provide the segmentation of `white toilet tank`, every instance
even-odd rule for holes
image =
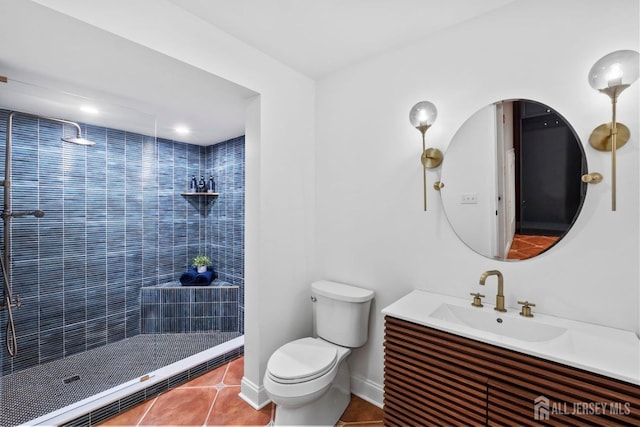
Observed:
[[[318,337],[341,346],[353,348],[359,347],[365,344],[368,338],[369,315],[371,302],[374,296],[374,291],[335,282],[322,280],[312,283],[311,287],[314,304],[314,320]]]

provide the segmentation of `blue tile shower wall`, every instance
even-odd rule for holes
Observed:
[[[2,374],[13,372],[140,334],[140,287],[175,281],[199,252],[211,256],[219,278],[239,287],[240,320],[244,313],[244,137],[204,147],[107,128],[82,124],[83,133],[97,144],[91,148],[60,142],[62,133],[73,133],[73,129],[54,122],[16,115],[13,120],[12,201],[14,211],[41,209],[46,212],[44,218],[23,217],[12,220],[13,294],[21,297],[22,307],[14,310],[19,352],[15,359],[2,350]],[[220,194],[212,203],[182,195],[192,174],[208,176],[212,171]],[[8,112],[0,109],[0,141],[5,141]],[[0,314],[3,330],[8,317],[4,310]],[[4,158],[4,144],[0,144],[0,155]],[[238,329],[244,332],[241,320]]]
[[[208,243],[208,254],[214,262],[214,266],[220,280],[239,287],[238,302],[238,312],[239,331],[244,333],[244,271],[245,181],[245,149],[244,136],[210,146],[206,155],[206,169],[213,172],[213,176],[216,181],[216,191],[220,193],[215,204],[211,205],[210,215],[213,219],[206,224],[205,231],[205,239]]]

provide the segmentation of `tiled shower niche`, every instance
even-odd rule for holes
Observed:
[[[141,288],[175,281],[189,268],[191,259],[200,253],[208,254],[219,279],[237,287],[237,331],[243,333],[244,279],[244,136],[206,147],[80,123],[83,135],[96,142],[96,146],[86,147],[61,142],[61,136],[73,128],[55,122],[17,115],[13,123],[12,202],[14,211],[41,209],[46,213],[43,218],[24,217],[12,221],[13,295],[21,297],[22,307],[13,311],[19,350],[18,357],[10,358],[5,349],[0,350],[1,369],[4,375],[141,334]],[[212,174],[216,181],[216,191],[220,193],[203,211],[180,194],[187,190],[189,177]],[[0,109],[0,142],[5,140],[8,111]],[[8,312],[1,311],[0,324],[4,329]],[[4,158],[4,144],[0,144],[0,158]],[[0,175],[4,174],[2,161]]]

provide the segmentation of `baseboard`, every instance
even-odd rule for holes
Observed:
[[[357,376],[351,376],[351,393],[376,406],[382,408],[383,406],[383,387],[365,378]],[[271,402],[263,386],[257,386],[244,376],[241,382],[241,391],[238,395],[251,406],[258,411]]]
[[[240,397],[256,410],[260,410],[261,409],[271,402],[265,391],[264,386],[258,386],[253,383],[245,377],[243,377],[241,383],[241,391],[239,394]]]
[[[351,392],[355,395],[372,404],[381,408],[383,407],[383,386],[382,386],[362,377],[351,375]]]

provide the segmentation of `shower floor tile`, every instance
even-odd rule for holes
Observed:
[[[226,364],[180,386],[164,393],[152,400],[139,405],[104,422],[100,426],[170,426],[192,425],[205,426],[252,425],[265,426],[269,424],[275,409],[271,403],[261,410],[255,410],[238,396],[243,370],[244,358],[241,357]],[[382,426],[383,410],[353,395],[351,403],[337,424],[338,427],[354,425],[361,427]]]
[[[111,344],[5,376],[0,380],[0,426],[12,426],[24,423],[89,397],[170,364],[235,338],[241,334],[226,332],[213,332],[215,333],[139,335]],[[136,406],[133,410],[140,411]]]

